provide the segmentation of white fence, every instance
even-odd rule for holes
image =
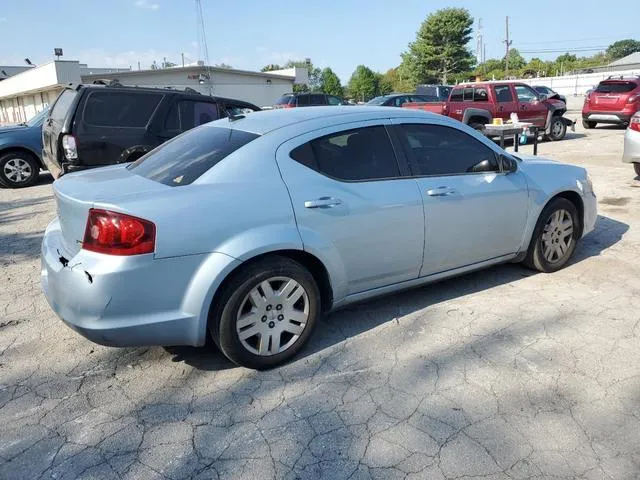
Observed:
[[[544,85],[565,96],[576,95],[584,95],[588,90],[593,88],[601,81],[606,79],[610,76],[623,76],[640,75],[640,69],[635,70],[613,71],[561,76],[551,77],[544,77],[529,79],[520,79],[516,80],[532,85]]]

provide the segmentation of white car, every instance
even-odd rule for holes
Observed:
[[[640,177],[640,110],[632,116],[628,127],[625,133],[624,144],[623,162],[628,163],[633,163],[636,175]]]

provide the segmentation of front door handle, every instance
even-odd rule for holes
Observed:
[[[427,192],[426,192],[428,196],[437,197],[442,197],[456,195],[457,191],[454,189],[449,187],[443,186],[444,187],[440,187],[433,189],[427,190]]]
[[[308,200],[304,202],[305,208],[330,208],[341,204],[342,202],[341,200],[336,198],[330,197],[322,197],[315,200]]]

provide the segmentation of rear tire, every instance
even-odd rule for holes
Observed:
[[[583,127],[586,129],[592,129],[596,127],[597,123],[598,122],[588,121],[583,119],[582,122]]]
[[[563,122],[562,117],[557,116],[552,118],[551,123],[549,130],[548,138],[552,141],[560,141],[565,137],[567,129],[567,125]]]
[[[39,176],[40,165],[38,160],[28,153],[24,152],[13,152],[0,156],[0,185],[9,188],[22,188],[31,186],[36,183]]]
[[[271,368],[281,364],[292,358],[310,338],[320,312],[320,292],[312,275],[301,265],[286,257],[273,255],[240,269],[225,286],[212,310],[209,322],[209,331],[214,341],[227,358],[239,365],[258,370]]]
[[[485,124],[484,124],[477,122],[474,122],[469,124],[469,126],[475,130],[479,131],[480,133],[484,133],[485,129]]]
[[[632,164],[634,165],[635,174],[639,177],[640,177],[640,163],[636,163]]]
[[[529,268],[546,273],[554,272],[563,268],[571,257],[576,247],[581,229],[581,223],[576,206],[565,198],[559,197],[552,200],[542,211],[535,227],[527,254],[523,263]]]

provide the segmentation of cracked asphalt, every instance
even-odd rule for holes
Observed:
[[[571,266],[552,275],[536,274],[517,265],[505,265],[341,310],[321,321],[309,345],[293,363],[264,373],[232,366],[213,348],[107,348],[92,344],[63,325],[50,310],[39,287],[39,249],[42,233],[55,213],[49,177],[43,174],[39,185],[25,190],[0,190],[0,479],[78,478],[365,479],[639,479],[640,470],[640,179],[635,180],[631,166],[620,164],[623,130],[606,128],[584,133],[580,129],[563,142],[541,144],[540,154],[589,167],[599,199],[600,217],[595,231],[581,242]]]

